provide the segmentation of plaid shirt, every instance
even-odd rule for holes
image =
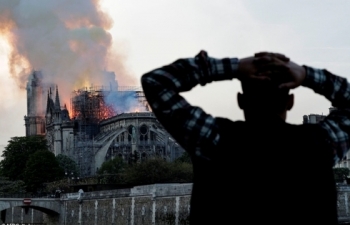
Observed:
[[[190,105],[179,93],[191,90],[194,87],[199,84],[203,86],[213,81],[230,80],[237,77],[238,73],[238,64],[239,60],[236,58],[228,58],[218,59],[209,57],[205,51],[201,51],[195,58],[179,59],[171,64],[152,71],[143,75],[141,79],[142,86],[147,99],[153,111],[160,122],[177,141],[191,155],[195,155],[199,157],[205,157],[211,152],[206,152],[216,146],[220,139],[220,134],[214,117],[204,112],[201,108]],[[305,66],[307,75],[303,85],[310,88],[329,99],[337,110],[329,114],[319,125],[328,132],[328,141],[332,144],[334,153],[334,164],[344,157],[349,148],[350,120],[350,85],[345,78],[338,77],[325,70],[319,70]]]
[[[334,157],[333,162],[334,165],[344,158],[350,147],[350,108],[350,85],[345,78],[334,75],[327,70],[315,69],[310,67],[304,66],[306,70],[307,74],[306,78],[303,83],[303,86],[313,89],[315,92],[324,96],[329,100],[336,109],[333,111],[322,121],[318,124],[328,133],[328,141],[332,147]]]

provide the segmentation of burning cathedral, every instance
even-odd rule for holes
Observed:
[[[65,104],[61,106],[59,87],[52,84],[45,83],[41,71],[32,71],[28,79],[26,88],[27,92],[27,114],[24,118],[26,136],[37,135],[45,136],[48,142],[48,147],[55,155],[63,154],[71,158],[77,163],[81,177],[94,175],[103,162],[118,156],[129,162],[139,162],[157,156],[167,161],[172,161],[181,156],[184,151],[181,147],[166,131],[157,120],[151,111],[146,100],[141,87],[132,87],[118,86],[114,72],[103,71],[103,76],[107,77],[109,81],[107,85],[86,87],[72,91],[69,107]]]

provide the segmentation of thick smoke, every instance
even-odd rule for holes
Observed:
[[[106,104],[107,104],[113,107],[113,108],[117,113],[118,114],[128,112],[144,112],[148,111],[148,109],[146,105],[139,101],[142,99],[137,99],[137,93],[134,91],[125,91],[123,92],[112,92],[107,95],[106,96],[105,100]]]
[[[135,85],[135,78],[128,75],[123,66],[123,53],[110,52],[112,41],[112,36],[108,31],[112,25],[112,21],[110,17],[100,10],[99,0],[30,0],[0,0],[0,35],[4,35],[11,47],[11,52],[9,56],[9,66],[11,74],[21,88],[25,88],[28,76],[33,69],[42,71],[44,78],[44,82],[58,84],[61,97],[61,104],[68,103],[72,90],[93,85],[104,85],[102,71],[111,70],[115,72],[119,83],[125,85]]]

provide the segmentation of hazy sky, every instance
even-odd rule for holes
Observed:
[[[178,58],[195,56],[200,50],[206,50],[210,56],[219,58],[226,57],[246,57],[260,51],[269,51],[283,53],[299,64],[304,64],[319,68],[325,68],[336,74],[350,78],[350,25],[348,16],[350,12],[350,0],[344,0],[296,0],[292,1],[270,0],[226,0],[218,1],[196,0],[150,0],[146,1],[138,0],[102,0],[102,7],[109,15],[113,23],[107,28],[111,35],[113,46],[112,55],[116,55],[114,63],[109,63],[109,69],[124,67],[116,72],[116,76],[131,76],[130,80],[123,78],[123,85],[140,85],[139,80],[142,74],[150,70],[172,62]],[[23,89],[20,89],[10,75],[8,63],[10,48],[5,37],[0,34],[0,145],[6,145],[10,137],[17,136],[24,136],[25,132],[23,118],[26,113],[26,95]],[[204,87],[197,87],[184,95],[192,104],[200,106],[213,115],[228,117],[233,120],[243,120],[243,113],[237,106],[236,95],[241,89],[238,81],[225,81],[210,84]],[[293,91],[295,95],[295,106],[286,118],[288,122],[298,124],[302,123],[302,116],[306,114],[328,114],[329,102],[322,97],[305,88],[300,88]],[[70,1],[65,1],[67,8]],[[28,1],[34,3],[39,1]]]

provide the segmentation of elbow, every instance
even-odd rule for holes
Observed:
[[[140,84],[141,82],[142,87],[147,86],[148,83],[149,85],[150,81],[150,77],[148,73],[144,74],[143,74],[140,79]]]
[[[147,74],[143,74],[140,79],[140,82],[142,86],[146,81],[147,79]]]

